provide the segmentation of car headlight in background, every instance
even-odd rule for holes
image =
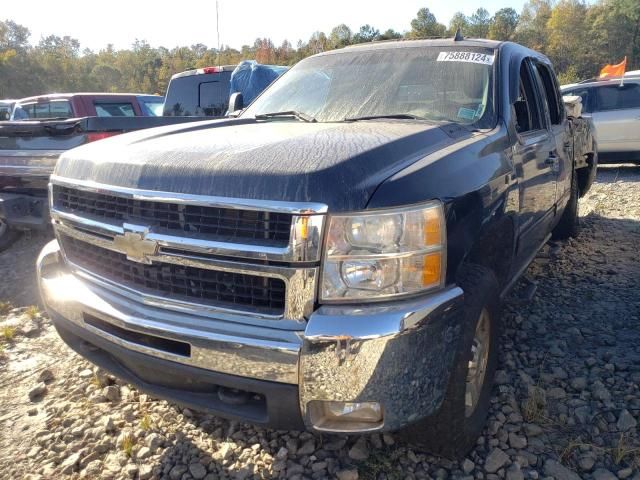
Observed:
[[[321,286],[321,301],[328,302],[385,299],[414,293],[443,286],[445,277],[446,242],[444,212],[441,202],[433,201],[423,205],[348,215],[330,215],[328,222]]]

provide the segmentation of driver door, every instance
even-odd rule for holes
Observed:
[[[513,149],[513,158],[519,185],[520,209],[517,256],[520,261],[524,262],[534,255],[544,241],[551,227],[555,211],[556,189],[559,159],[557,153],[556,140],[549,130],[547,116],[539,93],[534,71],[530,60],[525,58],[520,67],[520,95],[514,106],[518,140]]]

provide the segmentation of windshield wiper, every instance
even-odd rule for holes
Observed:
[[[364,120],[385,119],[403,119],[426,120],[430,120],[427,118],[411,114],[401,113],[397,114],[375,115],[356,117],[345,117],[343,121],[347,122]]]
[[[254,115],[257,120],[266,119],[277,117],[293,117],[299,120],[309,123],[313,123],[317,121],[315,118],[305,113],[293,110],[286,111],[269,113]]]

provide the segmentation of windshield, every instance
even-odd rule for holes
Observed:
[[[408,47],[361,51],[355,50],[307,58],[300,62],[265,91],[241,116],[251,116],[290,111],[300,112],[321,122],[331,122],[368,117],[403,115],[445,122],[453,122],[478,128],[490,128],[495,126],[493,103],[493,75],[494,51],[486,48]]]

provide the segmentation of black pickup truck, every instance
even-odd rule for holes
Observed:
[[[573,134],[580,119],[568,119],[549,59],[514,43],[458,39],[374,43],[323,53],[301,61],[266,90],[235,119],[135,132],[63,153],[51,178],[50,197],[56,239],[43,248],[37,263],[40,293],[59,334],[73,349],[101,367],[155,395],[222,416],[276,428],[348,433],[403,431],[409,439],[438,454],[460,456],[473,446],[487,415],[500,338],[500,302],[550,236],[560,240],[577,234],[577,200],[588,188],[597,164],[594,136]]]

